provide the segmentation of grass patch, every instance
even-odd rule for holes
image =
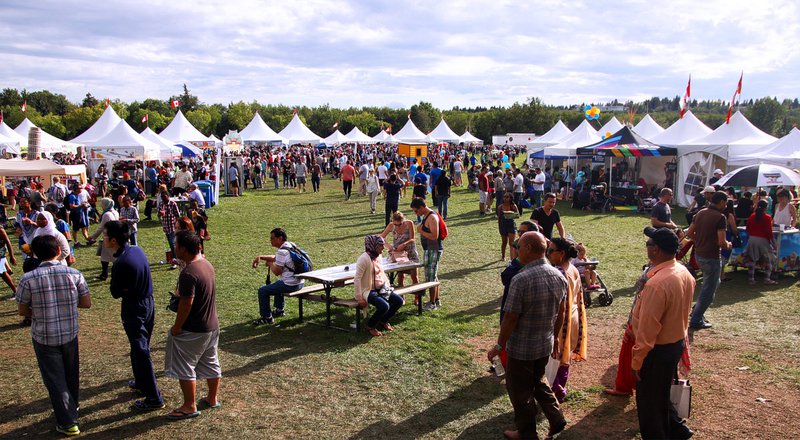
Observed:
[[[732,348],[730,344],[722,342],[700,342],[693,345],[693,346],[709,352],[722,351],[726,351]]]
[[[768,364],[762,355],[758,353],[744,353],[740,358],[745,365],[750,367],[750,371],[754,373],[759,373],[764,372],[768,369]]]

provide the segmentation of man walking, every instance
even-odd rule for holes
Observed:
[[[659,200],[653,207],[651,213],[651,225],[656,228],[667,228],[678,233],[678,226],[672,221],[671,214],[671,208],[669,204],[673,197],[673,191],[669,188],[662,188],[659,194]]]
[[[57,422],[56,431],[69,436],[81,434],[78,425],[79,385],[78,308],[91,308],[91,299],[86,281],[79,271],[59,263],[60,249],[57,239],[50,235],[41,235],[32,240],[31,250],[42,262],[39,267],[21,277],[16,293],[19,314],[32,320],[31,328],[32,342],[44,384],[47,389]]]
[[[183,404],[167,415],[167,419],[180,420],[199,416],[201,409],[216,408],[220,407],[218,396],[221,372],[218,356],[219,324],[216,311],[216,292],[214,267],[200,254],[201,238],[191,231],[180,231],[176,236],[176,251],[178,258],[187,265],[179,276],[177,294],[180,298],[175,323],[167,336],[165,355],[165,374],[179,380],[183,398]],[[196,401],[196,379],[206,379],[208,387],[208,395]]]
[[[681,422],[670,400],[670,389],[682,354],[684,350],[688,324],[688,315],[695,287],[695,280],[688,270],[674,258],[680,246],[677,234],[667,228],[646,227],[644,232],[649,238],[646,243],[647,256],[653,266],[647,274],[648,279],[641,291],[632,311],[631,324],[636,340],[632,350],[631,368],[636,379],[636,402],[641,435],[643,439],[687,439],[694,433]]]
[[[438,214],[434,213],[431,209],[427,207],[423,199],[415,198],[411,201],[410,207],[418,217],[422,217],[422,221],[417,227],[418,232],[421,236],[421,240],[424,253],[424,267],[426,278],[426,282],[438,281],[438,265],[443,252],[442,241],[440,237]],[[425,305],[424,309],[430,311],[438,309],[441,305],[439,296],[440,290],[438,285],[429,289],[429,295],[430,301]]]
[[[281,278],[274,282],[260,287],[258,291],[258,295],[260,318],[254,321],[252,325],[274,324],[274,317],[281,317],[285,315],[284,309],[285,299],[284,294],[300,290],[303,286],[303,282],[296,278],[294,273],[295,269],[289,250],[297,247],[293,243],[288,241],[286,231],[281,228],[275,228],[270,233],[270,244],[278,249],[274,255],[260,255],[253,260],[252,267],[256,269],[261,261],[265,261],[270,272]],[[270,307],[270,296],[274,296],[274,312]]]
[[[491,362],[503,350],[507,350],[506,388],[514,410],[514,417],[517,430],[504,432],[505,438],[518,439],[537,439],[536,425],[537,401],[549,422],[548,438],[564,430],[566,423],[558,402],[544,376],[546,366],[551,355],[555,357],[561,356],[557,351],[560,345],[557,339],[564,323],[567,291],[567,282],[564,276],[544,258],[547,247],[546,238],[539,232],[527,232],[518,241],[518,260],[524,267],[512,279],[503,310],[503,318],[497,343],[486,355]]]
[[[134,409],[146,411],[163,408],[165,406],[160,392],[157,386],[150,353],[150,341],[153,330],[155,314],[151,273],[147,257],[141,247],[128,245],[130,229],[127,224],[117,221],[112,221],[105,224],[103,245],[114,252],[115,261],[112,268],[110,289],[112,297],[122,299],[121,310],[122,323],[130,345],[130,356],[134,379],[129,382],[129,387],[138,391],[144,396],[144,400],[137,400],[131,405]]]
[[[565,230],[561,222],[559,211],[555,209],[556,199],[556,195],[553,193],[547,193],[544,198],[544,201],[542,206],[535,209],[532,213],[530,219],[538,225],[541,229],[542,234],[548,239],[552,239],[553,226],[557,227],[560,237],[565,238]]]
[[[342,182],[346,201],[350,199],[351,195],[353,182],[355,177],[355,170],[351,163],[348,160],[342,168],[340,174],[340,178],[339,178]]]
[[[717,191],[711,197],[710,204],[696,214],[687,232],[687,236],[694,241],[695,256],[698,264],[703,274],[703,280],[698,299],[693,309],[689,325],[692,330],[710,329],[713,325],[705,319],[704,314],[708,308],[713,302],[716,291],[720,283],[720,274],[722,266],[722,261],[720,257],[720,249],[732,249],[732,243],[726,240],[726,218],[722,212],[727,204],[727,194],[722,191]]]
[[[401,191],[404,187],[403,182],[398,179],[397,175],[393,173],[383,185],[383,189],[385,193],[385,225],[388,225],[394,212],[398,211]]]

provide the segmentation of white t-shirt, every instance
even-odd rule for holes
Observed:
[[[283,272],[281,273],[280,278],[286,285],[293,286],[300,284],[302,282],[295,277],[293,270],[294,270],[294,265],[288,250],[295,245],[291,242],[285,242],[277,251],[275,255],[276,259],[275,261],[278,266],[284,268]]]
[[[514,192],[516,192],[520,193],[524,192],[524,178],[521,172],[514,177]]]
[[[377,167],[377,174],[379,179],[384,180],[388,178],[388,168],[383,164],[381,164],[381,165]]]
[[[462,172],[463,163],[459,160],[455,160],[457,161],[454,161],[453,166],[454,172],[458,173]]]
[[[198,187],[196,189],[190,192],[188,196],[191,200],[195,200],[197,201],[200,208],[204,208],[205,207],[205,203],[203,194]]]
[[[533,186],[534,190],[539,191],[543,191],[544,189],[544,183],[546,179],[545,173],[540,171],[540,173],[536,174],[534,179]],[[538,184],[534,182],[540,182],[542,183]]]
[[[192,180],[192,175],[189,171],[185,171],[179,170],[176,174],[175,178],[175,182],[174,187],[186,189],[188,185]]]
[[[362,164],[360,168],[359,169],[359,178],[363,180],[366,180],[368,176],[369,168],[367,164]]]
[[[78,200],[79,204],[88,203],[90,197],[88,192],[84,188],[78,195]]]

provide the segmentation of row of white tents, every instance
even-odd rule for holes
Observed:
[[[692,190],[705,182],[715,168],[730,169],[756,163],[765,163],[793,167],[800,166],[800,131],[795,127],[785,136],[779,139],[760,130],[738,111],[731,117],[730,121],[713,130],[700,121],[690,110],[684,116],[666,129],[660,126],[647,114],[632,130],[640,136],[657,145],[676,148],[677,152],[677,184],[675,188],[677,202],[685,206],[690,203]],[[572,132],[560,120],[546,133],[528,143],[528,154],[537,157],[555,159],[573,158],[577,156],[577,149],[599,142],[609,133],[614,133],[623,126],[616,118],[612,118],[600,130],[595,130],[586,119]],[[647,182],[662,184],[664,176],[664,165],[676,158],[654,157],[644,160],[649,163],[641,168]]]

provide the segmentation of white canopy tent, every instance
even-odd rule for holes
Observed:
[[[352,130],[345,135],[351,142],[362,144],[369,144],[375,142],[372,138],[362,132],[359,128],[354,126]]]
[[[27,144],[27,136],[23,137],[8,126],[4,121],[0,121],[0,135],[5,137],[11,139],[12,142],[17,142],[20,146]]]
[[[256,112],[253,118],[243,130],[239,134],[241,138],[242,142],[281,142],[285,143],[285,139],[268,126],[258,112]]]
[[[111,130],[108,134],[94,141],[87,144],[88,159],[101,159],[105,161],[128,160],[159,160],[161,153],[159,145],[145,138],[130,127],[124,120],[120,120],[115,128]]]
[[[439,141],[456,143],[459,142],[460,138],[455,132],[453,132],[443,118],[442,118],[439,124],[428,134]]]
[[[382,129],[376,135],[371,138],[374,142],[388,142],[388,141],[392,136],[391,134]]]
[[[121,119],[114,110],[112,106],[109,105],[104,111],[100,118],[90,127],[80,135],[70,141],[74,143],[84,145],[102,138],[116,127]]]
[[[159,149],[160,160],[165,161],[169,161],[181,157],[182,149],[173,143],[154,132],[153,130],[148,127],[140,133],[144,138],[158,145]]]
[[[757,151],[747,154],[743,154],[729,159],[728,164],[734,166],[741,166],[750,165],[756,163],[764,163],[790,167],[794,168],[800,166],[800,130],[795,126],[788,134],[772,143],[765,146]]]
[[[79,176],[79,182],[86,182],[86,168],[84,164],[76,165],[60,165],[46,159],[29,160],[17,158],[5,160],[5,159],[0,160],[0,186],[5,195],[5,177],[42,177],[41,182],[45,188],[45,190],[49,188],[52,182],[52,176]]]
[[[426,135],[418,129],[411,119],[409,118],[407,122],[394,136],[397,139],[402,142],[425,142]]]
[[[428,135],[425,135],[423,142],[430,144],[438,143],[441,141],[437,139],[430,134],[426,134]]]
[[[767,134],[756,127],[738,110],[731,118],[729,123],[723,124],[711,133],[701,138],[690,141],[683,144],[687,149],[693,149],[709,153],[713,153],[726,159],[735,158],[741,155],[752,153],[777,140],[774,136]]]
[[[465,131],[465,133],[460,137],[459,141],[460,143],[469,144],[483,144],[483,140],[480,139],[471,134],[469,131]]]
[[[638,134],[644,138],[649,140],[665,131],[665,129],[658,124],[649,114],[646,114],[644,118],[638,123],[634,126],[633,130]]]
[[[297,113],[295,113],[292,119],[286,127],[279,133],[281,137],[285,138],[288,145],[301,144],[317,144],[321,142],[321,137],[315,134],[302,122]]]
[[[352,141],[337,129],[329,136],[325,138],[322,142],[327,145],[331,146],[349,143]]]
[[[41,130],[40,147],[39,154],[44,153],[49,156],[55,153],[60,153],[69,152],[76,153],[78,145],[67,141],[62,140],[51,135],[43,130]],[[31,127],[37,127],[27,117],[14,130],[17,134],[23,137],[24,141],[20,144],[21,148],[28,146],[28,134]]]
[[[0,133],[0,153],[8,153],[18,155],[20,154],[20,142],[17,140],[6,136]]]
[[[177,114],[166,128],[159,133],[159,135],[174,143],[177,143],[182,141],[197,142],[214,142],[204,135],[192,125],[180,110],[178,110]]]
[[[588,120],[584,120],[571,134],[562,139],[558,144],[544,148],[544,157],[571,157],[576,156],[577,149],[600,141],[601,137],[596,130],[592,128]]]
[[[549,130],[541,136],[527,143],[528,151],[538,151],[546,147],[558,144],[563,139],[570,135],[573,132],[559,119],[558,122]]]
[[[690,152],[683,145],[687,144],[694,140],[708,135],[713,131],[701,121],[690,110],[685,113],[683,118],[678,120],[660,134],[648,139],[652,142],[658,145],[674,147],[678,148],[679,154]]]
[[[612,118],[608,121],[597,131],[601,138],[605,136],[608,132],[612,134],[615,133],[621,129],[623,125],[616,117],[612,116]]]

